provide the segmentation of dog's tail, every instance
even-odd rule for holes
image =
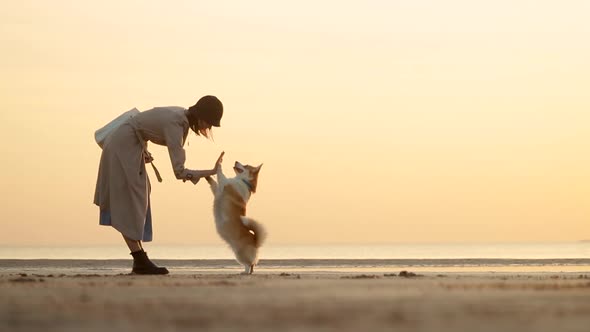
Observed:
[[[267,236],[267,233],[263,225],[253,219],[243,216],[241,218],[243,224],[246,228],[254,233],[255,245],[256,248],[261,247]]]

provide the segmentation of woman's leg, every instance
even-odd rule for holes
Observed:
[[[123,237],[133,257],[133,265],[132,272],[139,274],[167,274],[170,272],[164,267],[159,267],[154,264],[148,257],[142,246],[141,241],[137,240],[133,240],[123,235]]]
[[[143,248],[140,240],[133,240],[123,235],[123,237],[128,247],[131,252],[135,252],[143,250]]]

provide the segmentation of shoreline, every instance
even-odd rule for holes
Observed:
[[[289,259],[271,260],[261,260],[256,268],[256,272],[270,274],[283,272],[311,274],[316,273],[371,273],[382,274],[398,272],[404,270],[430,274],[443,273],[467,274],[474,273],[590,273],[590,259]],[[132,259],[108,259],[104,260],[96,259],[83,260],[77,259],[0,259],[0,273],[75,274],[115,274],[128,273],[131,266]],[[206,259],[186,260],[152,259],[156,264],[167,267],[174,274],[187,274],[237,272],[241,271],[241,267],[234,259]]]

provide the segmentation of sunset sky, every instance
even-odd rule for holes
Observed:
[[[248,214],[267,226],[270,244],[563,241],[590,240],[590,1],[475,1],[471,0],[363,1],[64,1],[21,1],[4,1],[0,15],[0,151],[1,245],[50,245],[123,244],[118,232],[98,225],[98,207],[92,204],[100,151],[93,138],[94,131],[129,108],[144,110],[157,106],[192,106],[202,95],[213,94],[223,100],[225,112],[221,128],[215,128],[213,142],[190,134],[186,167],[196,169],[211,169],[219,152],[225,151],[224,173],[231,174],[233,161],[262,166],[257,191],[249,203]],[[150,168],[155,244],[221,244],[213,224],[211,192],[204,181],[195,185],[175,180],[166,148],[149,144],[165,182],[158,183]]]

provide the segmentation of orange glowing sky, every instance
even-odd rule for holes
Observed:
[[[119,234],[98,224],[98,208],[92,204],[100,150],[93,140],[93,131],[132,106],[143,110],[166,105],[191,106],[201,95],[214,94],[224,102],[225,116],[211,142],[191,134],[187,168],[210,169],[220,151],[226,151],[224,170],[229,174],[234,160],[257,165],[263,162],[258,191],[250,202],[248,214],[268,226],[270,243],[346,243],[572,241],[590,238],[590,26],[588,1],[356,1],[219,1],[203,3],[192,1],[114,1],[88,2],[58,0],[52,1],[17,1],[4,4],[0,17],[0,122],[2,227],[0,245],[72,245],[122,243]],[[211,194],[204,181],[195,186],[174,179],[166,148],[150,145],[165,182],[157,183],[152,172],[155,243],[220,244],[213,225]]]

